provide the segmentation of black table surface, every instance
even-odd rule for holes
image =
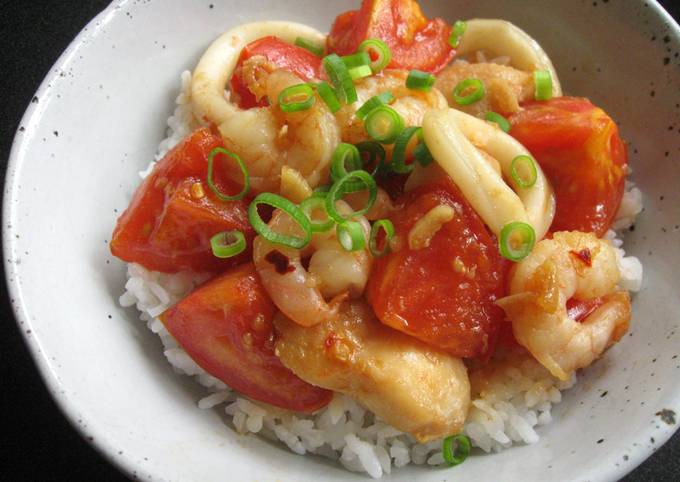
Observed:
[[[1,477],[6,480],[26,481],[73,480],[93,480],[106,481],[125,480],[124,476],[99,455],[69,424],[48,394],[16,326],[5,289],[0,289],[2,298],[0,344],[0,376],[2,404],[2,442],[0,456],[3,460]],[[0,71],[0,159],[3,164],[0,181],[4,181],[5,168],[13,137],[24,111],[42,79],[61,53],[87,22],[108,4],[108,0],[66,1],[47,0],[27,2],[0,0],[0,43],[2,50],[2,65]],[[628,481],[680,481],[680,432],[623,480]],[[661,2],[676,19],[680,18],[680,1],[666,0]]]

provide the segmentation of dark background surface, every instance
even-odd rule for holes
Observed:
[[[114,481],[126,479],[82,439],[61,414],[45,388],[15,324],[5,288],[0,286],[0,317],[2,321],[0,336],[0,388],[2,423],[2,442],[0,456],[3,460],[0,479],[16,481],[85,480]],[[49,0],[28,2],[0,0],[0,46],[2,58],[0,73],[0,182],[4,185],[5,168],[14,134],[23,113],[42,79],[61,53],[87,22],[109,4],[108,0],[65,1]],[[680,481],[680,432],[624,480],[629,481]],[[661,2],[676,19],[680,18],[680,0],[666,0]]]

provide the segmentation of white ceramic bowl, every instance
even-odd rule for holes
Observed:
[[[139,181],[137,171],[147,165],[164,133],[164,121],[172,111],[180,71],[193,68],[203,49],[222,31],[246,21],[286,18],[327,30],[334,16],[359,2],[247,0],[203,1],[166,0],[148,2],[119,1],[111,5],[80,34],[49,73],[20,125],[8,169],[3,228],[6,270],[17,319],[50,390],[70,419],[102,452],[131,475],[159,480],[357,480],[365,478],[315,457],[301,457],[255,436],[239,436],[224,424],[217,411],[199,411],[195,404],[202,391],[189,379],[175,375],[163,357],[160,342],[137,319],[137,313],[117,306],[124,282],[124,265],[110,256],[107,243],[115,221]],[[645,194],[645,207],[634,232],[626,236],[626,248],[645,263],[645,288],[635,297],[632,333],[581,376],[578,384],[554,410],[556,421],[542,430],[539,444],[515,447],[497,455],[478,455],[454,470],[411,467],[395,471],[389,480],[546,480],[614,480],[631,470],[670,436],[676,427],[657,414],[680,410],[680,327],[680,109],[680,32],[670,17],[652,2],[528,1],[423,2],[427,13],[450,19],[497,16],[515,22],[536,38],[551,55],[567,93],[589,96],[620,122],[623,135],[629,140],[633,177]]]

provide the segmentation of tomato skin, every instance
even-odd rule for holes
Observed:
[[[404,195],[398,204],[404,207],[394,215],[395,236],[403,240],[403,248],[375,261],[367,290],[367,298],[381,322],[459,357],[487,357],[493,347],[497,330],[504,317],[504,312],[493,302],[504,295],[506,266],[498,251],[496,241],[453,183],[449,180],[423,186]],[[456,209],[456,216],[436,233],[428,247],[418,250],[409,249],[407,241],[408,233],[415,222],[431,209],[440,204],[450,205]],[[468,271],[461,270],[460,261]]]
[[[268,105],[267,101],[264,97],[258,101],[255,96],[247,87],[241,75],[241,65],[248,59],[257,55],[263,56],[278,67],[292,72],[304,80],[311,80],[320,77],[322,59],[305,49],[285,42],[275,36],[268,36],[252,42],[245,47],[242,51],[230,82],[231,91],[237,94],[238,106],[244,109],[255,107],[262,107]]]
[[[220,202],[206,184],[208,155],[213,148],[222,146],[221,138],[208,129],[201,129],[196,131],[166,155],[137,189],[129,206],[119,218],[109,246],[113,255],[125,261],[138,263],[151,270],[171,273],[186,270],[201,272],[218,272],[246,261],[248,257],[248,250],[241,255],[227,259],[219,259],[213,256],[209,241],[212,236],[222,231],[237,229],[243,231],[250,246],[254,233],[247,216],[247,204],[243,201]],[[220,187],[230,192],[236,192],[240,189],[227,181],[220,181]],[[199,186],[199,196],[194,190]]]
[[[555,190],[557,207],[551,231],[574,231],[593,232],[601,238],[612,224],[623,195],[627,164],[627,149],[620,137],[615,122],[602,110],[585,98],[561,97],[544,102],[531,102],[521,105],[524,109],[509,118],[512,127],[510,133],[528,149],[541,166]]]
[[[337,17],[328,36],[328,50],[341,55],[348,55],[356,52],[360,43],[369,38],[377,38],[384,41],[392,50],[392,60],[388,67],[398,69],[415,69],[435,73],[443,69],[452,59],[455,54],[448,41],[452,28],[443,20],[439,18],[428,20],[423,14],[416,0],[363,0],[360,10],[345,12]]]
[[[196,363],[209,373],[250,398],[289,410],[312,412],[328,404],[332,397],[332,392],[310,385],[299,378],[283,365],[274,352],[274,330],[272,322],[276,309],[260,282],[252,263],[246,263],[225,273],[202,286],[159,317],[168,330]]]

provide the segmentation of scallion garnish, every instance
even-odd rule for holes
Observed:
[[[371,230],[369,242],[369,249],[372,255],[376,258],[381,257],[389,253],[390,249],[389,244],[393,237],[395,232],[393,224],[389,219],[382,219],[373,223]],[[381,229],[385,234],[385,238],[383,248],[379,250],[378,243],[378,236]]]
[[[393,109],[385,104],[377,107],[370,111],[365,120],[364,127],[367,133],[372,139],[385,144],[389,144],[393,143],[404,128],[404,123],[402,117]]]
[[[467,22],[459,20],[453,24],[451,32],[449,39],[449,45],[453,48],[457,48],[460,44],[461,39],[467,28]]]
[[[348,73],[353,81],[363,78],[368,77],[372,75],[372,69],[367,65],[360,66],[349,69]]]
[[[332,113],[336,113],[341,107],[341,105],[333,88],[325,81],[322,81],[315,85],[319,95],[326,104]]]
[[[391,61],[392,57],[391,51],[387,44],[381,40],[377,39],[367,39],[360,44],[358,48],[359,51],[368,53],[371,60],[370,66],[374,74],[377,73],[385,69]]]
[[[362,165],[364,170],[368,170],[367,167],[372,167],[370,174],[374,177],[382,173],[385,164],[386,156],[386,152],[384,148],[380,143],[373,141],[365,141],[355,145],[359,152]],[[368,153],[368,157],[364,156],[364,153]]]
[[[361,51],[354,54],[341,57],[348,70],[349,69],[365,65],[370,67],[371,58],[367,52],[361,52]]]
[[[550,72],[545,70],[538,70],[533,73],[535,88],[535,99],[540,101],[544,101],[548,100],[552,97],[553,93],[552,78]]]
[[[301,37],[297,37],[295,41],[295,45],[304,48],[312,53],[317,56],[323,56],[325,49],[324,45],[318,45]]]
[[[535,243],[535,231],[529,224],[522,222],[511,222],[503,227],[500,234],[499,247],[501,255],[507,259],[517,262],[523,259],[531,253]]]
[[[314,104],[315,99],[312,86],[308,84],[297,84],[283,89],[280,93],[278,99],[280,109],[284,112],[295,112],[309,109]]]
[[[416,160],[421,166],[425,167],[432,163],[434,159],[429,149],[425,143],[422,139],[422,130],[419,134],[419,137],[421,137],[421,142],[418,143],[414,149],[414,156]]]
[[[507,133],[510,130],[511,126],[509,122],[506,118],[501,115],[497,113],[492,111],[488,111],[485,115],[485,119],[498,125],[500,129]]]
[[[244,251],[247,245],[244,234],[240,231],[236,230],[221,232],[211,237],[210,242],[213,255],[218,258],[229,258],[237,255]]]
[[[209,187],[221,201],[233,201],[243,199],[250,190],[250,176],[244,163],[238,155],[221,147],[217,147],[210,152],[208,158],[208,164],[207,183]],[[214,183],[214,162],[217,154],[222,154],[232,158],[236,161],[243,175],[243,189],[237,194],[232,196],[222,193]]]
[[[357,95],[356,90],[347,68],[341,58],[336,54],[327,55],[323,60],[323,66],[331,82],[335,87],[339,98],[349,104],[357,101]]]
[[[537,171],[535,162],[529,155],[518,155],[511,161],[511,178],[522,188],[529,188],[535,185],[537,178]]]
[[[468,78],[457,84],[453,91],[453,100],[460,105],[469,105],[480,100],[484,97],[485,93],[484,85],[481,80],[473,78]]]
[[[335,221],[329,217],[325,207],[325,198],[327,193],[318,192],[301,202],[299,206],[302,211],[310,220],[312,232],[325,232],[331,229],[335,225]],[[314,215],[317,212],[322,212],[325,217],[325,220],[317,220]]]
[[[406,87],[412,90],[422,91],[425,92],[429,92],[436,81],[436,77],[432,74],[414,69],[410,71],[406,80]]]
[[[276,244],[280,244],[295,249],[300,249],[306,246],[310,242],[312,235],[312,230],[311,221],[299,207],[284,197],[271,193],[261,193],[251,203],[248,210],[249,220],[255,231],[266,240]],[[274,231],[263,221],[258,212],[258,205],[265,204],[285,212],[301,229],[305,237],[300,237],[281,234]]]
[[[355,145],[344,143],[339,143],[332,156],[330,172],[332,181],[336,181],[343,178],[350,172],[362,169],[362,163],[359,151]],[[360,191],[364,189],[364,183],[360,181],[347,182],[344,189],[345,193]]]
[[[369,211],[375,202],[377,195],[377,186],[373,178],[368,172],[361,170],[355,170],[335,182],[331,188],[325,200],[326,204],[326,211],[330,217],[339,223],[351,219],[355,216],[360,216]],[[352,213],[347,216],[341,215],[336,208],[336,203],[346,193],[344,185],[356,181],[362,182],[369,193],[369,196],[366,205],[363,209]]]
[[[337,238],[342,247],[347,251],[356,251],[364,249],[365,245],[365,236],[360,222],[348,220],[338,223],[336,229]]]
[[[455,466],[464,462],[469,455],[471,448],[471,443],[469,438],[462,434],[458,434],[458,435],[446,437],[443,441],[442,446],[442,454],[445,461],[449,466]]]
[[[357,110],[355,114],[357,118],[364,121],[366,117],[374,108],[391,103],[394,99],[394,95],[388,91],[377,95],[370,98]]]
[[[401,174],[406,174],[411,172],[415,166],[414,164],[406,165],[406,151],[409,143],[412,137],[423,130],[419,127],[409,127],[404,129],[403,129],[396,139],[393,151],[391,167],[394,172]]]

